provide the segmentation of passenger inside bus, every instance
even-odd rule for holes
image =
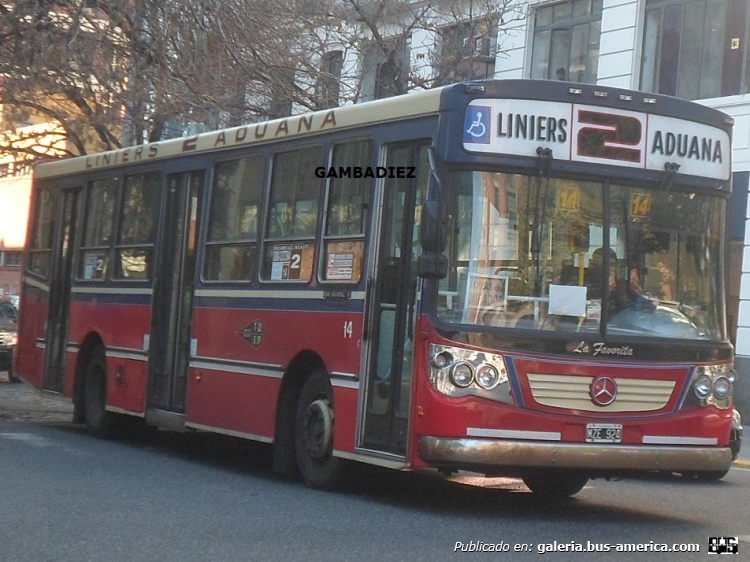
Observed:
[[[603,248],[598,248],[592,253],[586,273],[585,279],[585,283],[588,288],[587,298],[591,299],[602,299],[604,292],[604,252]],[[611,292],[617,288],[616,272],[617,257],[614,250],[610,250],[609,271],[608,279],[606,284]]]

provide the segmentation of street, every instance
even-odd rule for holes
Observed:
[[[610,482],[595,480],[570,501],[552,505],[539,501],[516,479],[483,479],[462,474],[449,482],[433,475],[399,473],[358,466],[340,493],[312,491],[299,482],[280,480],[272,476],[270,447],[203,433],[172,434],[161,432],[136,438],[108,441],[94,439],[70,421],[70,405],[41,398],[26,386],[0,383],[0,466],[4,484],[0,488],[0,559],[4,562],[63,562],[156,560],[160,562],[292,560],[439,560],[459,558],[464,551],[488,559],[613,560],[717,560],[708,550],[708,537],[740,536],[738,560],[750,554],[750,469],[733,468],[723,482],[698,484],[678,477]],[[700,553],[654,552],[662,544],[699,544]],[[612,545],[609,552],[574,553],[575,545]],[[651,551],[622,553],[614,550],[617,543],[642,544]],[[480,549],[508,547],[508,552],[472,552],[471,544]]]

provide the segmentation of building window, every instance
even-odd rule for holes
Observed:
[[[2,260],[2,265],[6,267],[20,267],[22,259],[22,251],[3,251],[0,256],[0,260]]]
[[[343,65],[343,52],[339,50],[326,53],[321,57],[321,71],[318,79],[317,90],[320,100],[321,108],[330,108],[339,106],[340,84]]]
[[[748,43],[749,13],[747,0],[648,0],[646,10],[641,77],[641,90],[670,95],[692,100],[746,93],[750,90],[750,77],[748,73],[748,61],[750,50]]]
[[[20,177],[29,176],[31,173],[31,163],[28,161],[19,161],[15,162],[0,164],[0,179],[8,177]]]
[[[437,82],[441,84],[451,83],[468,80],[490,79],[494,77],[495,67],[495,58],[497,46],[497,20],[491,18],[460,23],[443,29],[441,35],[440,55],[438,59]]]
[[[564,80],[583,83],[596,83],[597,77],[601,30],[602,0],[568,0],[563,2],[541,6],[536,9],[532,50],[531,78]]]
[[[293,70],[278,67],[270,70],[271,85],[270,88],[270,100],[268,110],[268,119],[274,119],[286,117],[292,115],[292,94],[295,88],[295,79]]]
[[[363,64],[364,68],[362,88],[363,92],[362,101],[369,101],[373,99],[379,99],[396,96],[407,92],[410,69],[411,45],[411,36],[388,39],[383,45],[373,43],[369,45],[364,56]]]

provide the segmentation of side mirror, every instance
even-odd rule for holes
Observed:
[[[429,253],[442,254],[445,248],[447,241],[447,214],[444,203],[434,200],[426,200],[422,208],[420,239],[423,251]]]

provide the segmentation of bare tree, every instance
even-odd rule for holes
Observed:
[[[494,59],[501,51],[504,25],[525,17],[525,3],[514,0],[434,0],[430,1],[345,0],[331,2],[329,11],[340,24],[335,35],[338,42],[354,52],[362,64],[355,71],[356,77],[349,76],[342,78],[357,85],[349,93],[351,101],[402,94],[413,89],[425,89],[465,79],[491,78],[494,73]],[[415,44],[412,39],[417,36],[422,37],[421,43]],[[412,55],[412,51],[418,51],[416,60]]]
[[[118,148],[124,145],[159,140],[174,127],[179,135],[186,123],[198,124],[210,129],[269,115],[270,99],[279,99],[279,90],[292,100],[296,94],[294,87],[284,88],[306,50],[301,47],[300,19],[288,17],[288,9],[278,10],[283,3],[272,0],[20,0],[16,3],[0,2],[0,103],[3,107],[3,134],[0,152],[22,158],[49,152],[51,144],[58,140],[58,155],[73,155]],[[54,123],[54,127],[33,126],[42,123]]]
[[[210,129],[364,100],[370,97],[383,97],[472,77],[479,56],[487,65],[494,55],[498,24],[518,16],[512,0],[378,0],[18,0],[14,2],[0,0],[0,102],[3,112],[0,155],[34,158],[56,146],[58,155],[78,155]],[[432,40],[420,56],[429,73],[412,63],[410,40],[418,32]]]

